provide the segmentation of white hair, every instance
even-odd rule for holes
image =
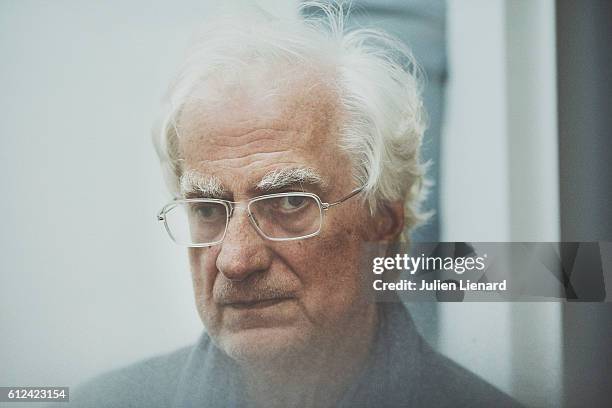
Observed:
[[[309,10],[306,17],[292,19],[277,19],[260,10],[251,13],[221,17],[205,25],[167,95],[166,108],[155,136],[157,152],[167,171],[167,181],[173,191],[177,191],[182,173],[178,144],[179,134],[178,119],[182,109],[197,87],[210,80],[240,80],[240,76],[250,71],[264,68],[269,70],[281,63],[296,67],[332,67],[333,78],[322,78],[325,83],[331,83],[339,98],[343,121],[340,125],[339,143],[352,159],[354,176],[357,186],[364,186],[364,195],[373,213],[383,202],[405,202],[406,227],[411,228],[426,217],[419,209],[424,195],[424,181],[425,167],[420,160],[420,147],[426,123],[421,94],[421,73],[410,51],[402,42],[380,30],[364,28],[348,30],[345,26],[347,13],[343,4],[312,1],[301,4]]]
[[[314,170],[310,168],[285,168],[281,169],[276,169],[265,174],[257,186],[259,190],[272,190],[284,188],[292,185],[313,184],[325,187],[325,183],[322,177]]]
[[[216,197],[214,198],[222,197],[225,191],[221,182],[217,177],[211,176],[204,176],[193,170],[187,170],[180,175],[178,185],[181,196],[187,196],[191,193],[196,193],[208,197]]]

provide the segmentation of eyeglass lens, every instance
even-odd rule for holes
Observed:
[[[317,233],[321,225],[321,209],[316,199],[310,196],[294,195],[289,196],[273,197],[256,200],[250,203],[249,209],[257,225],[262,233],[269,238],[278,239],[289,239],[306,236]]]
[[[306,195],[289,195],[274,197],[264,197],[251,201],[248,209],[257,227],[264,236],[274,239],[292,239],[309,236],[318,232],[321,226],[322,218],[321,208],[318,201],[314,197]],[[201,245],[218,243],[223,239],[228,221],[229,204],[212,201],[208,202],[179,202],[165,213],[166,225],[171,236],[177,243],[187,245]]]

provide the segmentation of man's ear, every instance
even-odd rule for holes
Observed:
[[[397,201],[395,202],[385,202],[380,204],[376,214],[373,218],[373,227],[371,239],[375,241],[382,241],[391,242],[396,240],[402,232],[404,227],[404,206],[402,202]]]

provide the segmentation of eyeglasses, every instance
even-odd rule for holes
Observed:
[[[316,194],[304,192],[292,192],[280,193],[258,196],[247,201],[245,206],[249,220],[261,236],[271,241],[290,241],[313,237],[319,234],[322,227],[324,215],[327,210],[344,202],[361,192],[363,187],[353,191],[336,202],[328,203],[323,202]],[[173,241],[180,245],[190,247],[209,247],[221,243],[225,237],[230,220],[239,202],[216,199],[195,198],[191,199],[177,199],[165,205],[157,215],[157,219],[164,224],[166,230]]]

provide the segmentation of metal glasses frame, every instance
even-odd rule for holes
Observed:
[[[361,187],[354,190],[347,195],[336,201],[331,203],[323,202],[317,194],[306,192],[290,192],[269,194],[258,196],[248,200],[239,202],[219,199],[198,198],[180,199],[175,199],[171,202],[163,206],[157,215],[157,220],[164,223],[165,228],[168,234],[175,243],[188,247],[209,247],[220,244],[225,238],[229,221],[233,214],[235,209],[239,204],[246,203],[247,215],[251,223],[258,233],[265,238],[272,241],[290,241],[304,239],[316,236],[320,233],[323,225],[324,215],[327,210],[348,200],[363,191],[364,187]],[[302,236],[287,238],[276,238],[270,237],[262,231],[252,213],[251,209],[251,205],[255,202],[272,198],[285,197],[288,196],[305,196],[313,198],[318,203],[321,219],[319,227],[315,232]],[[226,206],[226,222],[223,236],[218,240],[210,243],[200,244],[183,244],[177,241],[171,231],[167,221],[166,214],[178,205],[186,203],[218,203]]]

